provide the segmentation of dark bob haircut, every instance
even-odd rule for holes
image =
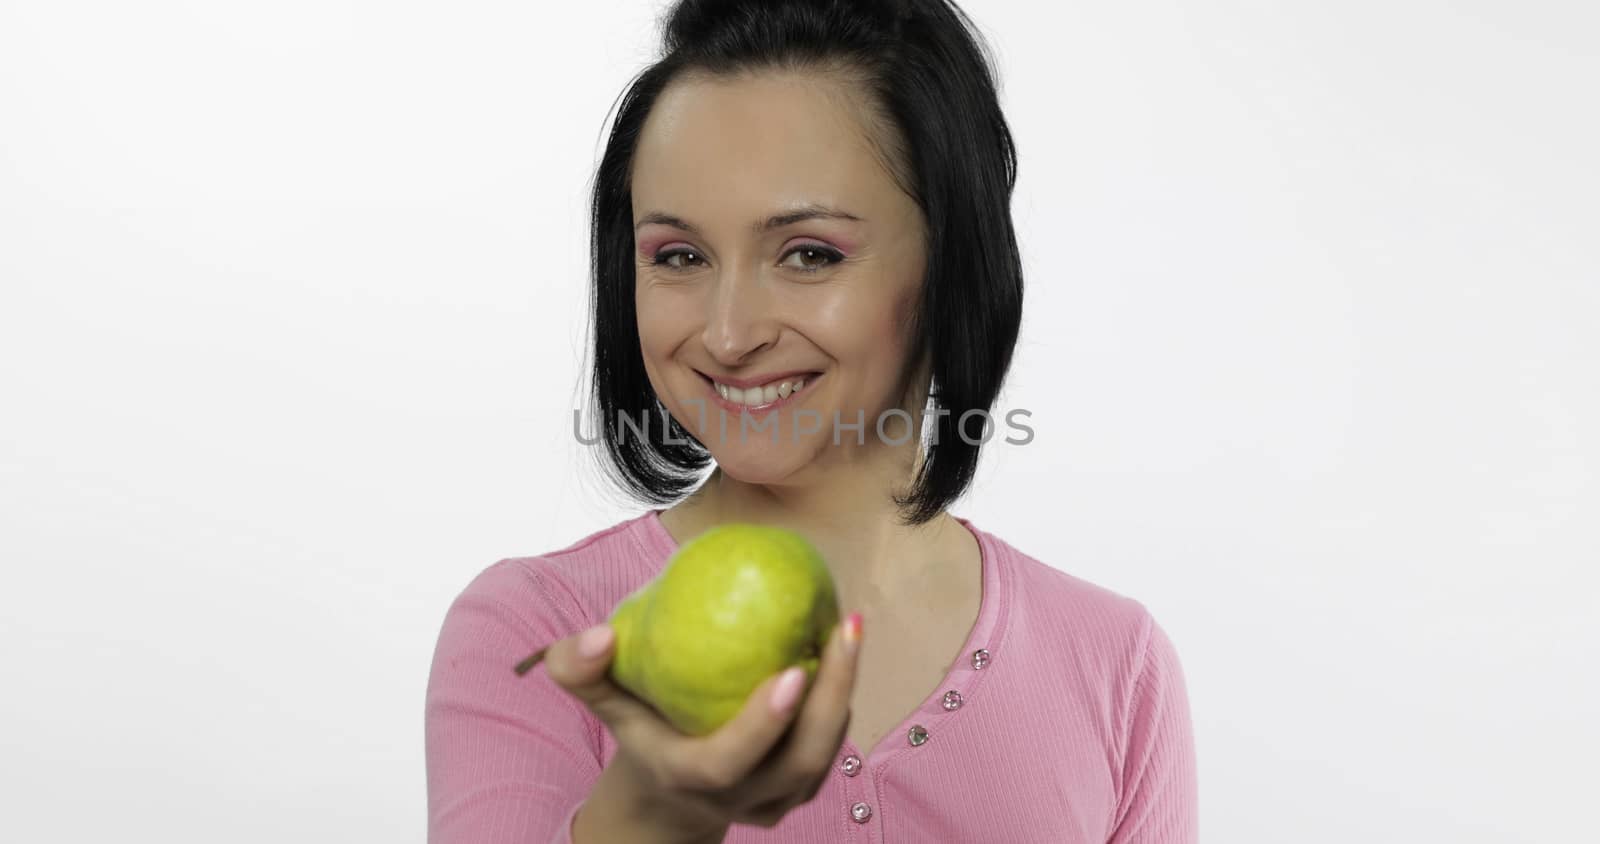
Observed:
[[[604,443],[602,468],[634,497],[656,504],[670,504],[693,490],[713,460],[708,450],[665,409],[648,381],[638,337],[630,170],[641,128],[658,96],[673,79],[690,73],[720,78],[762,71],[840,70],[859,85],[874,114],[889,131],[875,141],[892,152],[892,172],[926,217],[926,274],[913,322],[912,363],[929,363],[928,399],[936,406],[925,418],[923,461],[910,489],[893,497],[905,524],[925,524],[963,494],[975,476],[983,436],[962,436],[956,427],[967,411],[990,412],[1010,365],[1021,319],[1022,267],[1009,207],[1016,177],[1016,150],[996,92],[996,72],[972,21],[949,0],[684,0],[669,8],[662,22],[662,58],[636,75],[622,95],[593,184],[591,232],[592,310],[592,397],[600,423],[597,435]],[[625,419],[649,422],[647,437]]]

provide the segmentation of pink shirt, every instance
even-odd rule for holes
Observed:
[[[938,688],[872,749],[844,743],[833,771],[813,801],[793,810],[773,829],[734,824],[727,844],[870,842],[874,844],[1032,844],[1036,842],[1116,844],[1192,844],[1198,840],[1196,766],[1185,683],[1174,647],[1143,604],[1050,567],[961,518],[980,543],[983,589],[978,617],[964,647]],[[603,724],[538,668],[519,678],[511,667],[535,649],[604,621],[617,601],[658,573],[678,545],[652,509],[548,554],[500,560],[477,575],[446,612],[430,673],[425,719],[430,844],[567,844],[577,810],[617,747]],[[919,725],[927,740],[914,746],[908,736]]]

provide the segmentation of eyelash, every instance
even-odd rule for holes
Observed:
[[[844,260],[844,256],[836,250],[816,244],[801,244],[783,255],[783,260],[798,252],[815,252],[828,259],[822,265],[811,268],[800,267],[795,269],[804,274],[814,274],[837,264]],[[689,267],[674,267],[666,262],[671,258],[678,255],[693,255],[703,260],[701,253],[691,249],[680,248],[657,254],[652,260],[652,264],[663,268],[669,272],[687,272]]]

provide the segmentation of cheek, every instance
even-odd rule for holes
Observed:
[[[802,303],[794,309],[796,314],[802,314],[803,331],[829,355],[843,362],[856,362],[876,347],[881,351],[885,325],[892,320],[892,306],[880,296],[869,295],[870,284],[826,289],[822,298]]]
[[[680,291],[643,288],[636,296],[635,304],[637,329],[642,352],[646,359],[667,357],[693,333],[696,324],[694,307]]]
[[[919,303],[919,297],[916,290],[907,289],[897,300],[890,314],[884,329],[887,335],[895,338],[902,346],[908,341],[916,314],[916,310]]]
[[[893,381],[905,352],[908,335],[906,321],[911,312],[905,296],[881,290],[863,296],[872,287],[864,285],[830,302],[828,307],[815,313],[807,332],[822,350],[839,363],[861,387],[875,393],[881,385]]]
[[[870,324],[862,329],[868,336],[872,350],[879,358],[886,359],[892,357],[885,351],[892,350],[898,355],[906,349],[911,339],[911,332],[920,300],[919,290],[908,284],[900,284],[861,309],[861,314],[870,315]]]

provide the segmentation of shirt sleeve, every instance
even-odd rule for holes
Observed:
[[[429,674],[425,708],[426,773],[428,796],[428,842],[436,844],[571,844],[571,823],[601,771],[599,720],[538,667],[519,678],[512,667],[533,651],[589,626],[565,589],[544,579],[522,559],[500,560],[477,576],[446,610]]]
[[[1107,844],[1196,844],[1198,837],[1197,775],[1191,718],[1184,677],[1176,651],[1162,628],[1146,612],[1143,649],[1131,691],[1117,820]]]

